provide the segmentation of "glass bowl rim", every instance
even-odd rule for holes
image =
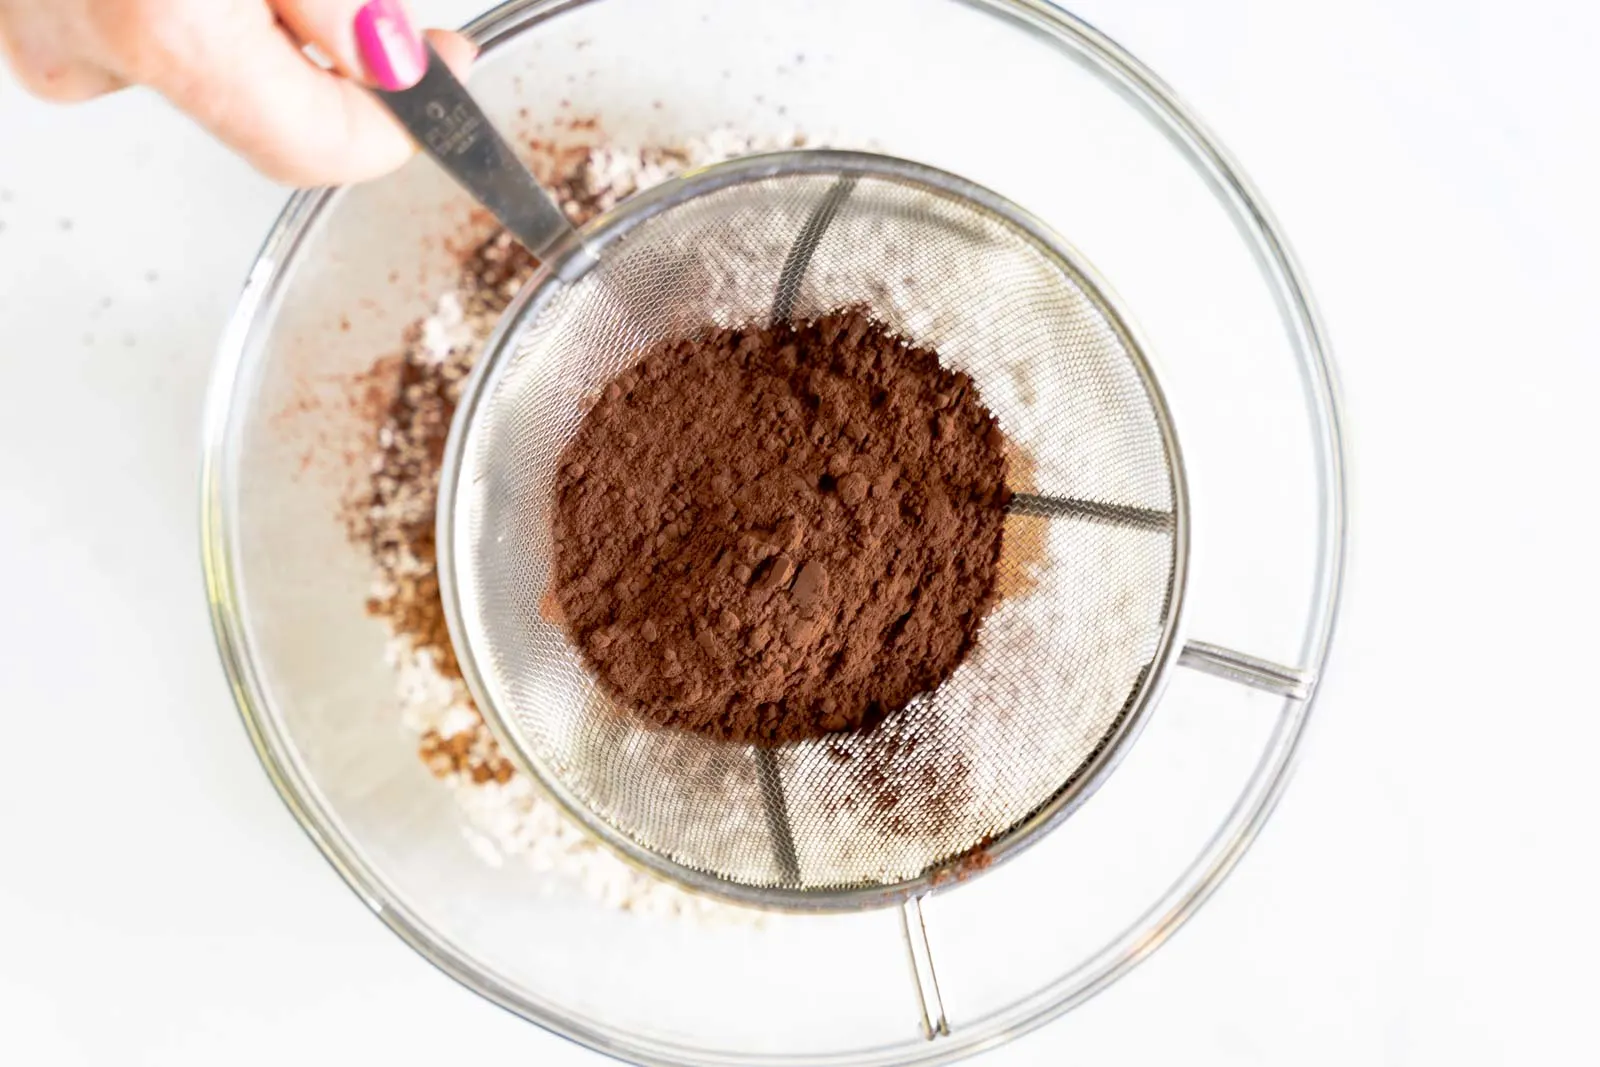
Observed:
[[[799,1055],[714,1052],[638,1036],[533,999],[447,941],[402,902],[327,811],[279,725],[261,682],[237,586],[232,482],[228,475],[234,437],[235,386],[249,356],[262,308],[282,289],[287,268],[337,190],[324,188],[294,193],[264,241],[218,347],[205,406],[201,479],[201,556],[209,607],[220,659],[251,744],[283,802],[325,858],[369,909],[420,955],[462,985],[512,1013],[598,1052],[645,1065],[743,1064],[757,1067],[938,1064],[951,1062],[1039,1028],[1109,986],[1166,941],[1215,891],[1252,843],[1285,790],[1317,694],[1285,699],[1259,761],[1224,822],[1163,895],[1121,934],[1051,983],[933,1042],[906,1042],[853,1052]],[[1155,73],[1090,24],[1045,0],[955,0],[1076,53],[1159,126],[1213,187],[1272,287],[1293,340],[1313,430],[1319,487],[1318,571],[1300,651],[1300,668],[1319,680],[1324,672],[1340,603],[1348,538],[1346,463],[1338,385],[1324,326],[1298,263],[1259,193],[1208,129]],[[463,28],[486,52],[548,19],[599,0],[507,0]]]

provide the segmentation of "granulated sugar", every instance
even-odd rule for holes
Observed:
[[[372,555],[376,573],[368,609],[391,628],[388,655],[394,668],[401,725],[416,738],[419,756],[460,805],[473,847],[492,865],[520,862],[550,877],[549,886],[564,884],[609,905],[647,914],[692,915],[716,921],[748,921],[758,913],[697,897],[628,865],[597,844],[504,757],[465,686],[448,635],[439,593],[434,524],[443,448],[462,385],[504,309],[533,272],[536,263],[506,234],[498,231],[472,247],[454,288],[439,294],[432,314],[410,327],[399,363],[399,391],[377,428],[370,479],[351,506],[352,534]],[[798,144],[800,140],[759,141],[723,129],[676,146],[627,147],[607,143],[594,122],[575,122],[557,137],[532,142],[531,167],[578,225],[634,193],[686,169],[757,150]]]

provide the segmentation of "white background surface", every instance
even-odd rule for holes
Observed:
[[[1600,718],[1595,692],[1600,361],[1596,140],[1600,108],[1590,71],[1600,20],[1592,6],[1548,0],[1512,10],[1473,2],[1085,0],[1075,8],[1155,68],[1204,116],[1260,186],[1295,244],[1324,310],[1344,379],[1354,463],[1354,548],[1345,613],[1299,775],[1265,834],[1222,891],[1166,948],[1089,1006],[979,1062],[1261,1064],[1593,1062],[1597,876],[1594,773]],[[0,1042],[16,1064],[602,1063],[479,1000],[427,966],[371,917],[318,856],[273,794],[238,723],[213,650],[199,574],[197,520],[199,412],[211,353],[253,252],[284,197],[147,95],[129,94],[70,111],[39,106],[0,84],[0,589],[0,709],[7,752],[0,778]],[[475,3],[418,3],[440,21],[460,21]]]

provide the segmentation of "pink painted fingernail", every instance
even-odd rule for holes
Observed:
[[[354,23],[354,30],[357,46],[368,75],[379,88],[391,91],[409,89],[422,79],[427,63],[427,54],[421,38],[412,26],[401,0],[371,0],[358,11]]]

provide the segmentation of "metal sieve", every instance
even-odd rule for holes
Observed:
[[[828,908],[890,901],[938,879],[978,869],[1048,827],[1092,791],[1138,726],[1168,662],[1181,600],[1185,537],[1181,463],[1168,415],[1128,322],[1079,258],[1035,221],[988,191],[916,163],[856,153],[797,151],[748,158],[693,174],[635,198],[585,231],[583,245],[554,260],[509,312],[462,401],[444,469],[440,516],[441,578],[463,665],[481,707],[509,749],[585,826],[648,867],[692,885],[762,904]],[[594,396],[655,341],[718,325],[818,314],[857,304],[971,377],[1010,440],[1018,498],[1007,520],[999,581],[1002,595],[967,662],[944,684],[871,731],[761,750],[652,727],[610,702],[558,625],[540,613],[551,582],[553,487],[561,453]]]
[[[888,904],[977,871],[1014,852],[1064,818],[1102,782],[1141,725],[1175,653],[1188,548],[1183,467],[1168,411],[1128,318],[1079,255],[1019,207],[964,179],[908,161],[864,153],[804,150],[753,156],[692,173],[634,197],[575,234],[538,204],[513,231],[545,258],[541,272],[511,307],[463,393],[444,460],[438,522],[440,583],[466,682],[502,744],[578,821],[624,855],[680,883],[756,905],[821,910]],[[970,377],[1010,441],[1015,499],[1006,521],[997,603],[966,662],[944,684],[872,729],[764,750],[659,728],[613,704],[544,605],[551,591],[553,490],[561,453],[599,391],[655,342],[708,328],[817,315],[856,304]],[[413,99],[416,120],[443,119],[451,129],[422,143],[459,171],[450,153],[484,148],[423,85]]]

